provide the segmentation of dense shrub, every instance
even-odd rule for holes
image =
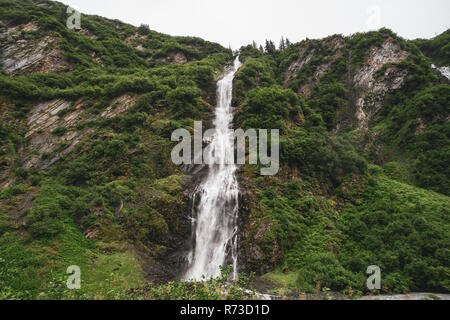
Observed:
[[[450,65],[450,29],[432,39],[428,40],[421,39],[413,41],[422,51],[425,55],[433,59],[437,63],[441,65],[446,66]]]
[[[238,123],[242,128],[267,129],[279,129],[286,130],[285,120],[290,120],[300,124],[303,103],[302,99],[290,89],[283,89],[277,86],[260,88],[249,91],[240,111],[238,118]]]
[[[243,102],[248,91],[255,88],[274,85],[275,83],[275,76],[273,68],[270,61],[266,58],[248,58],[243,66],[236,75],[234,82],[234,89],[233,95],[235,100],[234,104],[239,104]]]
[[[320,114],[326,125],[329,130],[335,126],[334,119],[337,110],[341,110],[347,106],[348,102],[345,87],[341,83],[335,82],[333,83],[328,83],[320,84],[314,91],[313,95],[308,101],[308,105],[311,109],[315,109]]]
[[[349,44],[352,51],[352,63],[362,65],[369,50],[373,46],[381,46],[387,37],[391,37],[394,41],[401,42],[401,39],[394,33],[388,29],[383,28],[378,31],[374,31],[366,33],[357,33],[351,36],[349,40]]]
[[[280,144],[281,159],[292,165],[299,167],[303,172],[323,178],[335,184],[340,182],[345,175],[352,173],[364,173],[367,168],[367,162],[357,151],[349,140],[342,138],[333,138],[322,132],[312,132],[308,133],[303,131],[294,134],[288,138],[282,138]]]
[[[339,258],[345,267],[356,273],[369,265],[375,264],[379,266],[387,279],[384,285],[386,290],[400,292],[418,290],[436,290],[444,292],[449,291],[448,274],[448,254],[441,249],[448,247],[448,221],[444,218],[448,213],[448,197],[419,189],[384,178],[379,178],[375,184],[367,184],[365,188],[363,205],[347,209],[337,221],[337,227],[343,232],[344,238],[343,246],[340,251]]]
[[[38,293],[41,287],[42,281],[38,275],[38,270],[44,263],[35,251],[27,247],[21,240],[14,236],[10,235],[5,237],[0,237],[0,299],[33,299]]]
[[[196,118],[200,114],[201,110],[201,102],[200,100],[201,90],[195,87],[178,87],[175,89],[170,90],[167,94],[167,101],[174,113],[177,118],[185,118],[187,117],[192,118]]]

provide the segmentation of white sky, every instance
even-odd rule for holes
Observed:
[[[120,20],[137,26],[142,23],[149,24],[151,29],[172,35],[182,35],[195,36],[237,49],[243,45],[250,44],[254,39],[259,45],[267,39],[273,39],[278,46],[280,36],[287,36],[293,43],[307,38],[321,38],[338,32],[346,35],[385,26],[391,29],[401,36],[409,39],[422,38],[430,38],[450,28],[450,0],[301,0],[155,0],[61,0],[86,14],[96,14],[107,18]]]

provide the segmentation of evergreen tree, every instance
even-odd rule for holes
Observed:
[[[265,52],[268,53],[269,53],[270,49],[270,45],[268,40],[266,38],[265,45]]]
[[[256,49],[257,48],[257,44],[254,40],[252,43],[252,47]]]
[[[283,36],[282,35],[279,47],[280,52],[281,51],[287,48],[286,47],[285,41]]]
[[[273,41],[271,40],[266,40],[266,44],[265,49],[266,53],[271,54],[269,55],[273,55],[276,51],[276,47]]]
[[[150,33],[150,29],[148,24],[141,24],[138,28],[138,33],[141,35],[146,35]]]
[[[288,40],[290,39],[286,38],[285,43],[286,48],[288,48],[292,46],[292,43]]]

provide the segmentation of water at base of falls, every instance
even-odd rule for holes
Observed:
[[[194,211],[196,215],[193,220],[193,230],[195,230],[193,248],[188,258],[189,264],[188,270],[184,276],[185,280],[200,280],[220,276],[220,266],[233,265],[233,278],[237,277],[237,227],[239,187],[236,176],[237,166],[233,164],[227,164],[226,158],[230,153],[234,154],[234,137],[228,130],[232,127],[233,117],[231,104],[234,75],[242,64],[237,56],[234,62],[233,66],[217,84],[217,104],[214,123],[216,132],[212,140],[207,162],[214,160],[213,165],[209,165],[207,175],[204,181],[200,184],[195,193],[193,202],[195,206]]]

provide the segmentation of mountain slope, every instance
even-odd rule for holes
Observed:
[[[99,17],[82,15],[82,31],[73,31],[65,28],[66,6],[50,1],[2,1],[0,15],[2,27],[0,92],[1,108],[0,198],[1,270],[1,296],[12,298],[58,298],[76,295],[83,298],[103,297],[112,298],[121,297],[130,288],[146,283],[145,279],[160,282],[175,278],[180,268],[179,258],[190,229],[189,215],[190,207],[189,191],[193,181],[170,161],[171,132],[178,127],[193,130],[193,119],[208,119],[215,102],[215,83],[225,65],[232,57],[229,50],[197,38],[173,37],[155,32],[143,26],[139,28]],[[70,265],[80,265],[88,285],[75,294],[64,287],[65,270]],[[15,271],[25,267],[27,271],[23,276]]]
[[[208,127],[215,107],[216,82],[233,57],[233,53],[217,44],[190,37],[174,37],[102,17],[82,15],[82,30],[66,29],[66,6],[54,1],[0,0],[0,140],[0,298],[50,299],[73,298],[218,298],[207,286],[193,291],[182,284],[168,284],[153,290],[153,285],[177,278],[186,266],[185,256],[190,247],[192,202],[189,196],[202,175],[174,165],[170,158],[172,131],[181,127],[193,131],[193,120],[203,120]],[[281,131],[281,170],[275,177],[260,177],[258,166],[243,165],[239,174],[241,191],[239,232],[239,271],[255,272],[278,289],[286,280],[289,288],[309,292],[328,288],[350,294],[365,292],[366,268],[373,264],[381,266],[383,291],[396,292],[419,290],[449,292],[448,147],[449,81],[430,67],[432,62],[442,67],[448,62],[446,33],[431,40],[406,41],[387,29],[376,32],[303,41],[278,51],[269,45],[265,53],[249,45],[238,50],[244,65],[238,72],[234,84],[235,127],[277,129]],[[65,288],[67,266],[76,264],[82,268],[82,290],[72,291]],[[236,290],[232,296],[239,299],[243,294]]]
[[[449,100],[450,88],[448,79],[431,68],[431,62],[416,46],[416,41],[406,41],[389,30],[344,36],[337,35],[319,40],[307,40],[275,52],[267,45],[264,53],[252,46],[240,48],[245,64],[236,77],[234,101],[238,109],[237,124],[247,128],[277,128],[281,130],[280,147],[282,168],[276,177],[260,177],[253,166],[246,166],[241,176],[243,191],[241,235],[241,257],[248,269],[263,273],[275,270],[263,278],[275,281],[276,287],[282,278],[292,287],[306,292],[321,289],[365,291],[366,268],[370,265],[379,265],[383,273],[383,291],[433,290],[448,292],[448,194]],[[419,187],[442,193],[440,194],[424,190]]]

